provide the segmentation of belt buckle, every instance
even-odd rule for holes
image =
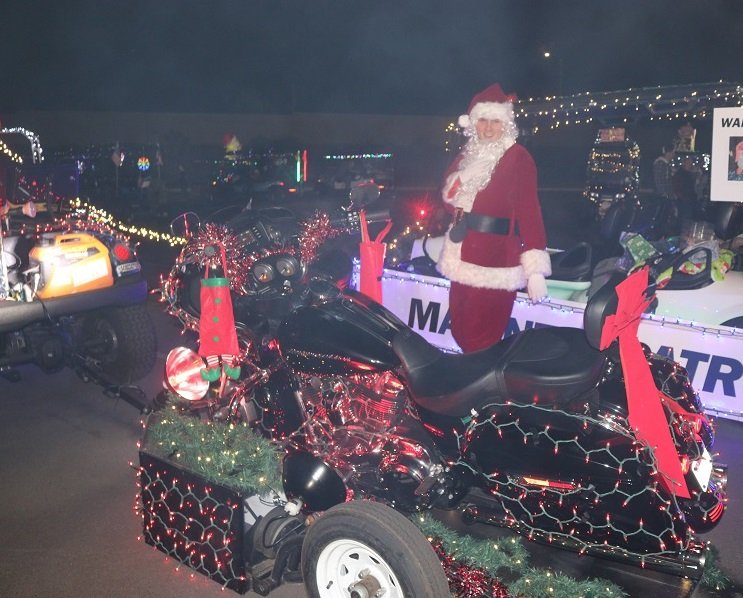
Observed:
[[[464,217],[465,212],[463,208],[455,208],[454,217],[454,225],[457,225]]]

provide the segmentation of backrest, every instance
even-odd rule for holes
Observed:
[[[582,242],[570,249],[557,253],[551,254],[551,269],[552,273],[549,277],[554,280],[577,281],[584,281],[588,280],[590,275],[592,262],[592,248],[588,243]]]
[[[614,272],[608,278],[605,284],[596,291],[589,299],[586,305],[583,322],[585,332],[588,343],[596,349],[600,349],[601,336],[605,320],[608,316],[616,313],[618,302],[618,297],[616,293],[615,287],[626,278],[625,272]]]

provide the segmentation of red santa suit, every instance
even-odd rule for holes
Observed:
[[[454,219],[443,245],[437,268],[451,281],[450,299],[450,315],[452,335],[464,352],[471,352],[486,348],[500,340],[508,324],[517,290],[527,288],[533,300],[542,299],[546,293],[544,278],[551,273],[550,260],[546,249],[546,238],[537,191],[537,173],[534,161],[526,149],[516,143],[517,130],[514,123],[512,98],[505,96],[497,83],[474,97],[468,114],[460,117],[460,124],[471,138],[448,170],[443,188],[443,199],[454,213]],[[495,141],[479,141],[474,130],[475,122],[481,118],[500,120],[504,125],[503,135]]]

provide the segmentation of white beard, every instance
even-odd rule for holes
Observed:
[[[463,158],[459,165],[459,169],[449,175],[443,189],[445,202],[470,212],[477,193],[487,185],[494,169],[503,155],[515,142],[515,138],[505,135],[495,142],[483,142],[475,137],[470,138],[463,151]],[[448,191],[458,178],[460,182],[460,186],[453,198],[448,197]]]

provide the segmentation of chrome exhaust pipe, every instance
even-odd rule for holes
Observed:
[[[711,478],[715,483],[719,490],[725,492],[728,481],[728,473],[727,475],[728,465],[724,464],[714,463],[711,474]]]

